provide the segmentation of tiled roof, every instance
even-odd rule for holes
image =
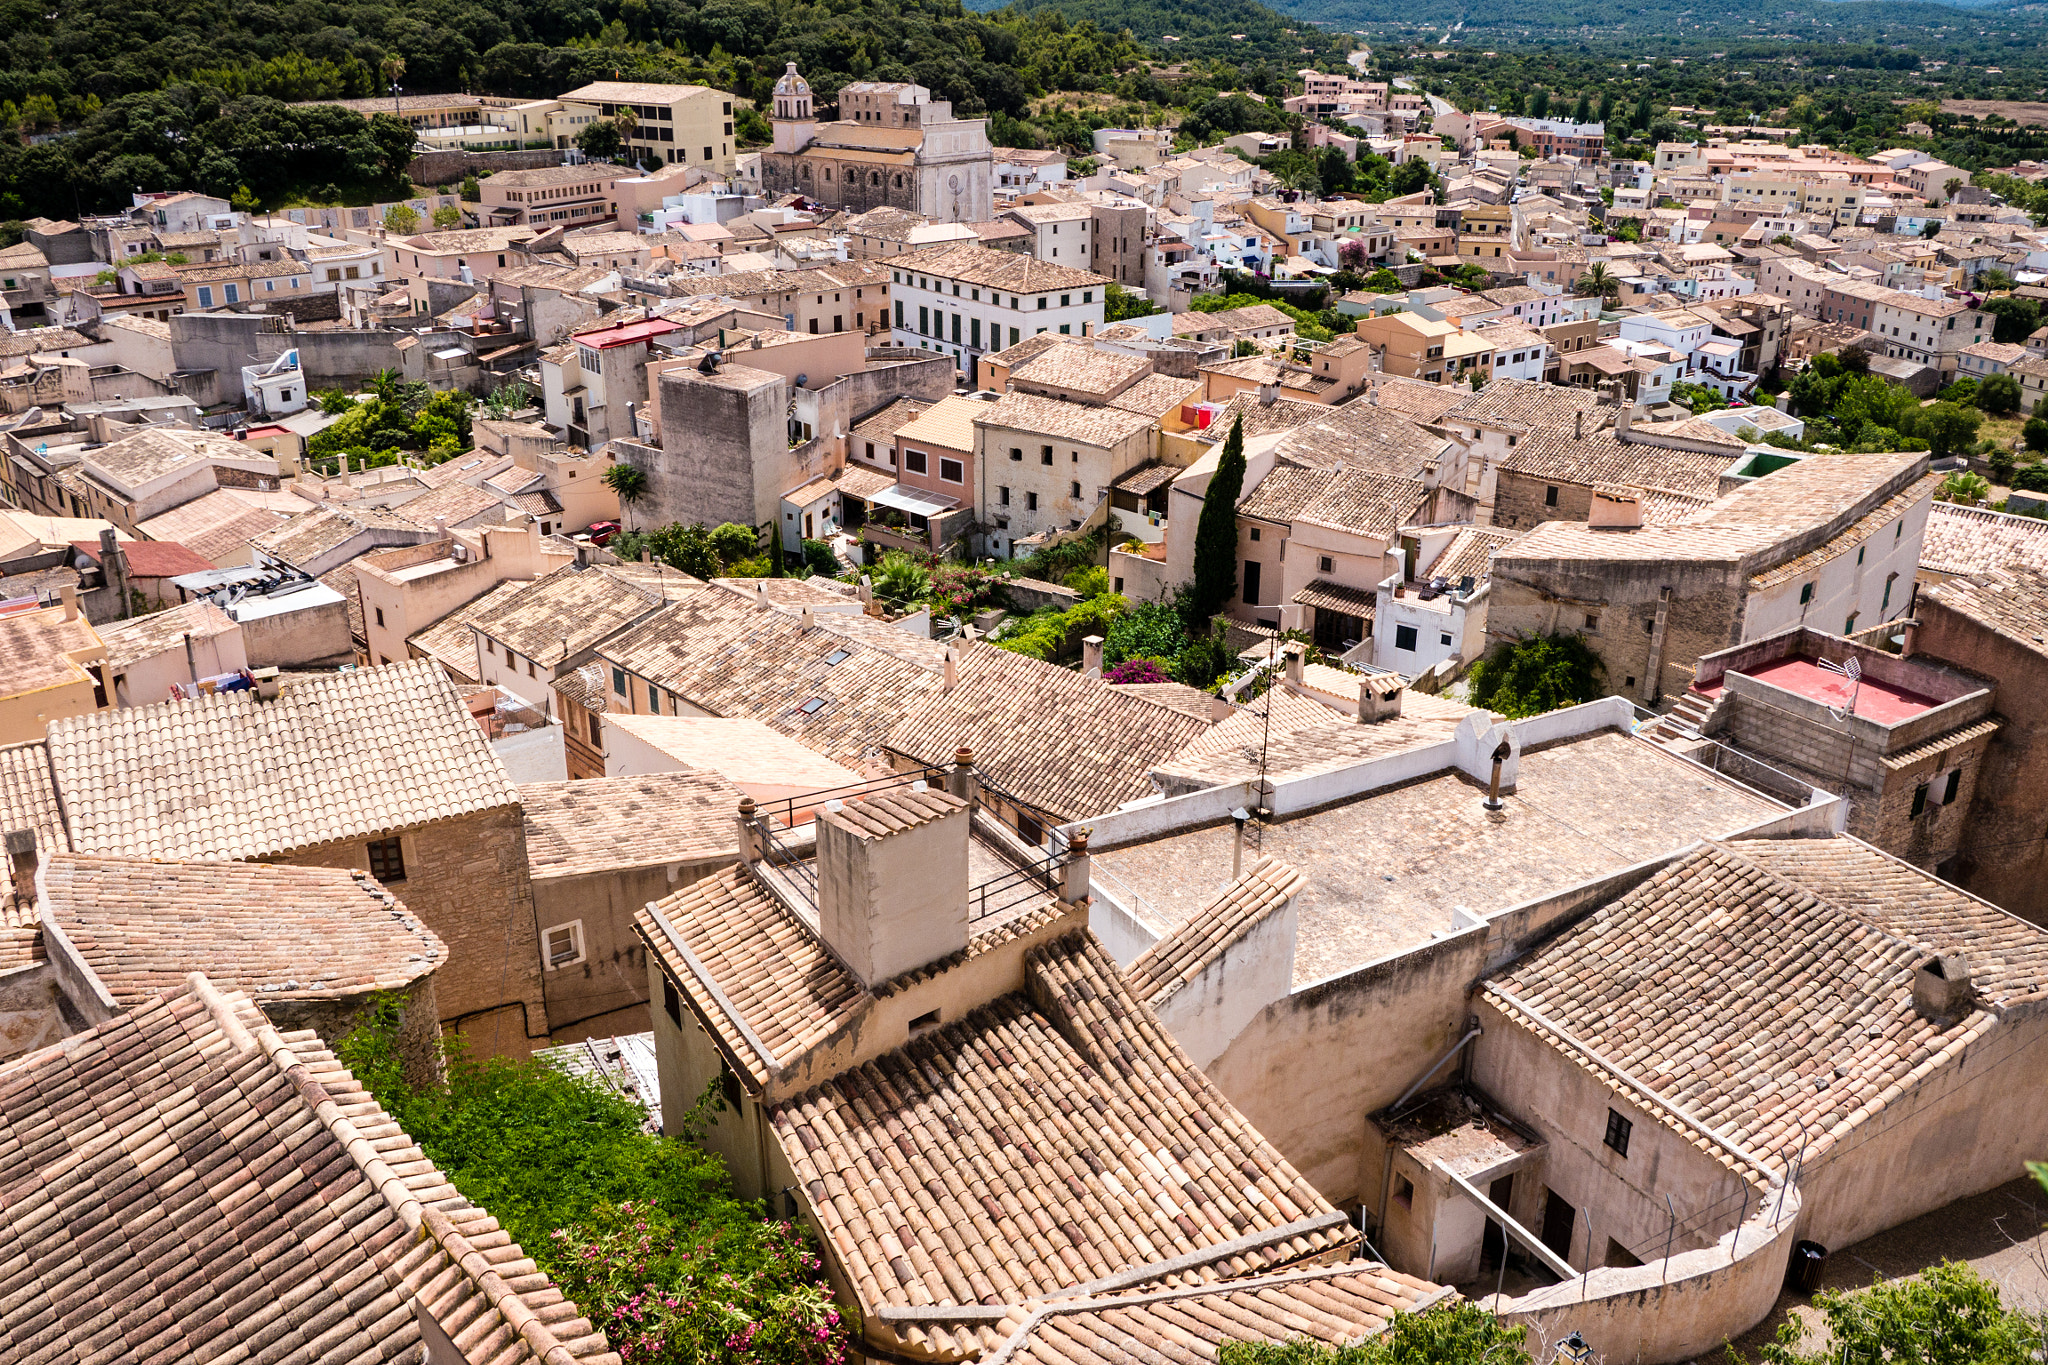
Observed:
[[[0,748],[0,832],[28,829],[35,831],[39,857],[46,858],[72,848],[53,780],[46,742],[39,741]],[[0,927],[18,927],[35,924],[37,917],[31,900],[24,901],[19,910],[14,909],[11,865],[0,867]]]
[[[925,400],[897,396],[881,408],[864,418],[851,429],[854,438],[879,444],[893,441],[896,431],[933,405]]]
[[[772,1073],[851,1018],[868,998],[862,983],[826,948],[821,938],[743,869],[732,868],[709,876],[634,914],[635,922],[699,1013],[717,1031],[725,1053],[743,1067],[756,1087],[765,1083]],[[710,978],[708,984],[675,950],[671,929]]]
[[[1051,348],[1010,372],[1011,384],[1034,384],[1084,393],[1103,400],[1127,387],[1149,371],[1150,362],[1141,357],[1118,351],[1099,350],[1090,345],[1078,343]]]
[[[256,508],[224,489],[217,489],[137,524],[139,533],[150,539],[178,541],[217,568],[248,562],[251,542],[279,528],[283,521],[277,514]]]
[[[1150,683],[1110,684],[1119,690],[1208,722],[1216,699],[1201,689],[1174,682]]]
[[[43,865],[42,892],[50,913],[85,961],[124,1008],[180,987],[189,971],[200,965],[220,989],[250,992],[259,1002],[402,989],[446,963],[447,948],[435,934],[367,874],[344,869],[231,862],[174,862],[57,853]]]
[[[1471,527],[1459,531],[1427,570],[1431,578],[1444,577],[1455,585],[1466,575],[1482,581],[1489,577],[1491,556],[1494,552],[1511,544],[1518,538],[1518,533]]]
[[[1284,685],[1272,689],[1155,767],[1156,776],[1170,787],[1196,789],[1257,779],[1262,771],[1269,777],[1301,776],[1353,766],[1381,756],[1444,741],[1471,709],[1458,703],[1410,691],[1404,693],[1402,715],[1363,724],[1321,702],[1299,695]],[[1361,674],[1348,689],[1354,706]]]
[[[1198,976],[1234,943],[1284,905],[1308,880],[1295,867],[1266,856],[1221,890],[1208,904],[1138,956],[1124,971],[1134,995],[1155,1007],[1167,995]]]
[[[736,813],[741,794],[725,777],[709,772],[675,771],[630,776],[520,785],[518,789],[524,812],[529,861],[534,880],[574,876],[632,867],[736,859],[738,852]]]
[[[1295,604],[1364,618],[1370,620],[1376,612],[1377,594],[1376,589],[1355,587],[1323,579],[1313,579],[1292,598]]]
[[[120,543],[132,578],[160,578],[210,570],[215,566],[186,547],[173,541],[155,540],[128,540]],[[74,541],[72,549],[96,564],[101,563],[101,545],[96,541]]]
[[[160,612],[105,624],[98,632],[106,648],[108,673],[117,674],[133,664],[182,646],[186,637],[203,640],[240,630],[236,622],[210,600],[198,599]],[[160,698],[148,697],[134,699],[148,703]]]
[[[1065,289],[1105,288],[1111,281],[1106,277],[1037,259],[1033,256],[968,244],[940,245],[890,258],[887,264],[892,270],[926,274],[1000,290],[1021,296]]]
[[[1419,423],[1435,423],[1465,398],[1455,386],[1427,383],[1395,376],[1385,376],[1359,402],[1391,410]]]
[[[1346,469],[1338,473],[1298,511],[1295,520],[1338,529],[1362,536],[1389,539],[1426,504],[1430,492],[1420,480],[1376,472],[1369,469]]]
[[[470,624],[474,619],[493,610],[529,586],[529,582],[513,580],[498,584],[482,595],[409,637],[407,643],[422,655],[440,664],[454,678],[465,683],[479,682],[478,645]]]
[[[877,1317],[914,1306],[1002,1304],[1131,1272],[1140,1284],[1146,1267],[1195,1282],[1260,1273],[1349,1243],[1326,1201],[1237,1113],[1130,992],[1115,965],[1090,936],[1074,932],[1028,953],[1025,986],[768,1111],[769,1122],[870,1325],[892,1327],[904,1342],[933,1353],[995,1344],[970,1325]]]
[[[253,858],[406,828],[513,804],[518,797],[503,768],[439,667],[422,659],[297,682],[266,703],[247,691],[60,719],[49,726],[50,754],[76,846],[82,852],[165,858]]]
[[[1718,490],[1720,474],[1739,457],[1740,446],[1705,454],[1620,439],[1611,426],[1588,430],[1581,439],[1569,421],[1556,426],[1538,428],[1522,439],[1501,468],[1529,478],[1582,485],[1607,484],[1656,487],[1711,498]]]
[[[1943,502],[1933,502],[1923,533],[1920,564],[1923,569],[1954,575],[1972,574],[2014,563],[2048,568],[2048,521]]]
[[[630,736],[671,759],[682,769],[718,776],[743,788],[770,787],[808,794],[861,784],[863,775],[830,760],[762,722],[754,720],[670,715],[611,713],[604,722],[608,730]]]
[[[1447,440],[1428,431],[1401,412],[1354,401],[1341,406],[1309,405],[1301,421],[1289,424],[1286,435],[1273,447],[1276,458],[1301,464],[1367,470],[1408,478],[1419,477],[1434,466]],[[1245,434],[1252,435],[1252,424],[1248,419]]]
[[[1576,412],[1594,412],[1599,406],[1599,396],[1590,390],[1501,376],[1489,382],[1481,390],[1464,397],[1445,414],[1445,421],[1453,425],[1463,422],[1524,430],[1540,426],[1571,427]]]
[[[598,651],[601,660],[621,666],[714,717],[756,719],[834,760],[855,768],[879,760],[882,742],[903,715],[920,709],[942,686],[936,659],[924,661],[937,647],[895,627],[861,618],[819,612],[807,628],[798,616],[757,606],[730,592],[718,588],[670,606],[607,643]],[[943,758],[950,762],[954,750],[949,742]]]
[[[1607,905],[1483,987],[1486,995],[1551,1042],[1592,1051],[1652,1089],[1667,1105],[1782,1167],[1803,1143],[1809,1161],[1966,1050],[1996,1017],[1981,1006],[1945,1029],[1914,1012],[1913,972],[1933,954],[1967,953],[1978,999],[2001,1010],[2048,996],[2048,934],[1847,836],[1708,843]]]
[[[214,435],[155,428],[146,428],[81,456],[82,467],[129,492],[152,479],[184,467],[207,463],[213,456],[241,461],[260,457],[260,452]]]
[[[975,446],[974,417],[989,407],[985,401],[961,395],[949,395],[897,429],[897,436],[905,442],[929,444],[956,451],[971,452]]]
[[[0,1180],[0,1263],[12,1267],[0,1325],[10,1358],[22,1360],[290,1360],[320,1365],[418,1361],[430,1348],[415,1313],[429,1315],[470,1365],[618,1365],[604,1339],[486,1212],[469,1203],[310,1031],[279,1035],[243,994],[224,995],[196,975],[178,992],[143,1001],[94,1030],[0,1068]]]
[[[1031,335],[1003,350],[989,353],[983,357],[983,363],[1000,367],[1017,368],[1050,349],[1075,343],[1071,337],[1048,331]]]
[[[1193,400],[1201,388],[1199,381],[1165,374],[1154,374],[1141,379],[1109,400],[1109,405],[1156,419]]]
[[[362,533],[384,530],[420,530],[420,524],[409,517],[387,509],[368,507],[353,508],[323,507],[307,511],[252,539],[251,545],[287,564],[302,568]]]
[[[886,741],[889,748],[923,764],[948,764],[959,746],[972,748],[978,772],[1003,793],[1064,822],[1107,812],[1127,801],[1152,794],[1149,768],[1209,729],[1209,723],[1068,670],[988,645],[971,649],[958,665],[958,686],[914,708],[907,707]]]
[[[1143,1362],[1147,1365],[1212,1365],[1227,1342],[1287,1344],[1303,1338],[1336,1347],[1353,1346],[1381,1332],[1396,1313],[1416,1313],[1452,1292],[1376,1263],[1352,1261],[1240,1281],[1179,1287],[1147,1293],[1061,1300],[1017,1308],[1006,1321],[1016,1332],[999,1349],[982,1357],[982,1365],[1102,1365],[1112,1362]]]
[[[1922,589],[1937,603],[1968,617],[2035,654],[2048,655],[2048,570],[2029,564],[2014,563],[1971,577]]]
[[[580,567],[572,564],[557,568],[471,618],[473,627],[502,646],[541,663],[555,664],[587,650],[663,605],[663,593],[612,569]],[[673,601],[702,585],[700,581],[671,569],[667,599]]]
[[[464,482],[452,482],[433,489],[403,504],[405,518],[414,526],[431,527],[436,516],[443,518],[449,527],[459,527],[506,504],[509,500],[480,486]]]
[[[1112,446],[1150,428],[1151,418],[1115,407],[1094,407],[1014,390],[987,405],[974,417],[975,426],[1017,430],[1034,435],[1105,447]]]
[[[1930,501],[1943,476],[1930,473],[1901,489],[1869,510],[1851,526],[1822,545],[1752,577],[1750,583],[1753,590],[1766,588],[1804,576],[1843,554],[1847,546],[1869,540],[1891,527],[1913,506]]]

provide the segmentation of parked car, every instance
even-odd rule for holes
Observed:
[[[621,529],[619,521],[601,521],[592,524],[588,529],[587,534],[592,543],[601,547],[607,544]]]

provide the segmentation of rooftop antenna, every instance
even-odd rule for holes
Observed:
[[[1825,659],[1818,660],[1820,668],[1844,677],[1852,684],[1848,706],[1844,709],[1828,708],[1832,717],[1840,722],[1854,715],[1856,702],[1860,692],[1860,682],[1862,671],[1859,659],[1852,657],[1841,665]]]

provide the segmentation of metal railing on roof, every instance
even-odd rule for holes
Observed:
[[[945,769],[926,766],[888,776],[834,788],[823,789],[756,805],[756,819],[766,825],[779,825],[784,829],[793,828],[798,822],[798,815],[811,813],[834,802],[857,801],[873,795],[922,783],[938,786],[944,783]]]
[[[1060,869],[1066,861],[1066,856],[1050,852],[1024,866],[972,889],[969,893],[969,933],[990,925],[1011,910],[1042,899],[1049,894],[1057,894]]]

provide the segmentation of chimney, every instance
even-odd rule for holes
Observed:
[[[1084,826],[1071,832],[1068,839],[1066,860],[1061,868],[1060,899],[1070,904],[1081,904],[1089,898],[1091,885],[1091,861],[1089,853],[1089,842],[1093,828]]]
[[[269,666],[251,671],[251,676],[255,682],[255,694],[259,701],[274,701],[281,693],[279,670],[276,666]]]
[[[1082,674],[1086,677],[1100,679],[1103,675],[1103,661],[1104,637],[1097,635],[1089,635],[1082,640]]]
[[[39,858],[35,834],[32,829],[7,830],[4,837],[5,849],[8,858],[13,896],[18,903],[31,904],[36,900],[35,883],[39,865]]]
[[[1270,407],[1276,402],[1279,395],[1279,385],[1273,381],[1258,386],[1257,393],[1257,399],[1260,406],[1265,407]]]
[[[1399,717],[1402,711],[1403,684],[1398,674],[1388,673],[1375,673],[1367,676],[1360,681],[1358,721],[1368,724]]]
[[[1970,966],[1966,955],[1958,953],[1934,957],[1923,963],[1915,973],[1912,989],[1912,1001],[1915,1012],[1922,1018],[1946,1027],[1958,1021],[1974,1007],[1975,995],[1972,987]],[[10,853],[14,835],[8,835]]]
[[[1498,812],[1505,808],[1500,793],[1504,762],[1514,753],[1509,739],[1503,738],[1491,755],[1492,769],[1488,795],[1482,804],[1488,812]]]
[[[968,857],[971,810],[967,803],[948,793],[919,785],[878,792],[856,802],[830,803],[816,818],[819,927],[828,945],[864,983],[873,986],[965,948],[968,942]]]
[[[1587,523],[1591,528],[1612,529],[1639,529],[1643,524],[1641,490],[1630,487],[1596,486],[1593,492]]]
[[[957,648],[950,646],[945,649],[943,657],[943,692],[950,693],[958,687],[958,670],[959,652]]]
[[[1634,419],[1637,405],[1633,403],[1626,403],[1621,406],[1615,418],[1615,432],[1617,440],[1626,442]]]
[[[102,579],[115,598],[118,619],[128,619],[131,614],[130,578],[128,562],[114,529],[110,527],[100,531]]]
[[[758,861],[761,853],[756,825],[757,808],[752,796],[743,796],[737,808],[737,821],[739,840],[739,852],[742,863],[750,867]]]
[[[756,581],[755,595],[754,593],[756,605],[767,609],[772,605],[765,585],[766,579]]]
[[[432,527],[434,538],[438,540],[447,538],[447,521],[445,516],[437,515],[432,518]]]
[[[974,770],[974,759],[972,749],[962,744],[956,750],[953,769],[947,776],[947,787],[951,794],[971,806],[975,803],[978,783]]]
[[[1575,412],[1575,438],[1582,441],[1585,435],[1584,426],[1584,410],[1580,409]]]
[[[801,609],[801,623],[804,629],[810,629],[816,624],[813,607],[807,603]]]
[[[62,621],[69,622],[78,619],[79,613],[77,588],[75,584],[64,584],[59,591],[62,608]]]
[[[1291,685],[1298,688],[1304,686],[1305,670],[1305,648],[1299,641],[1290,641],[1283,646],[1282,652],[1285,680]]]

